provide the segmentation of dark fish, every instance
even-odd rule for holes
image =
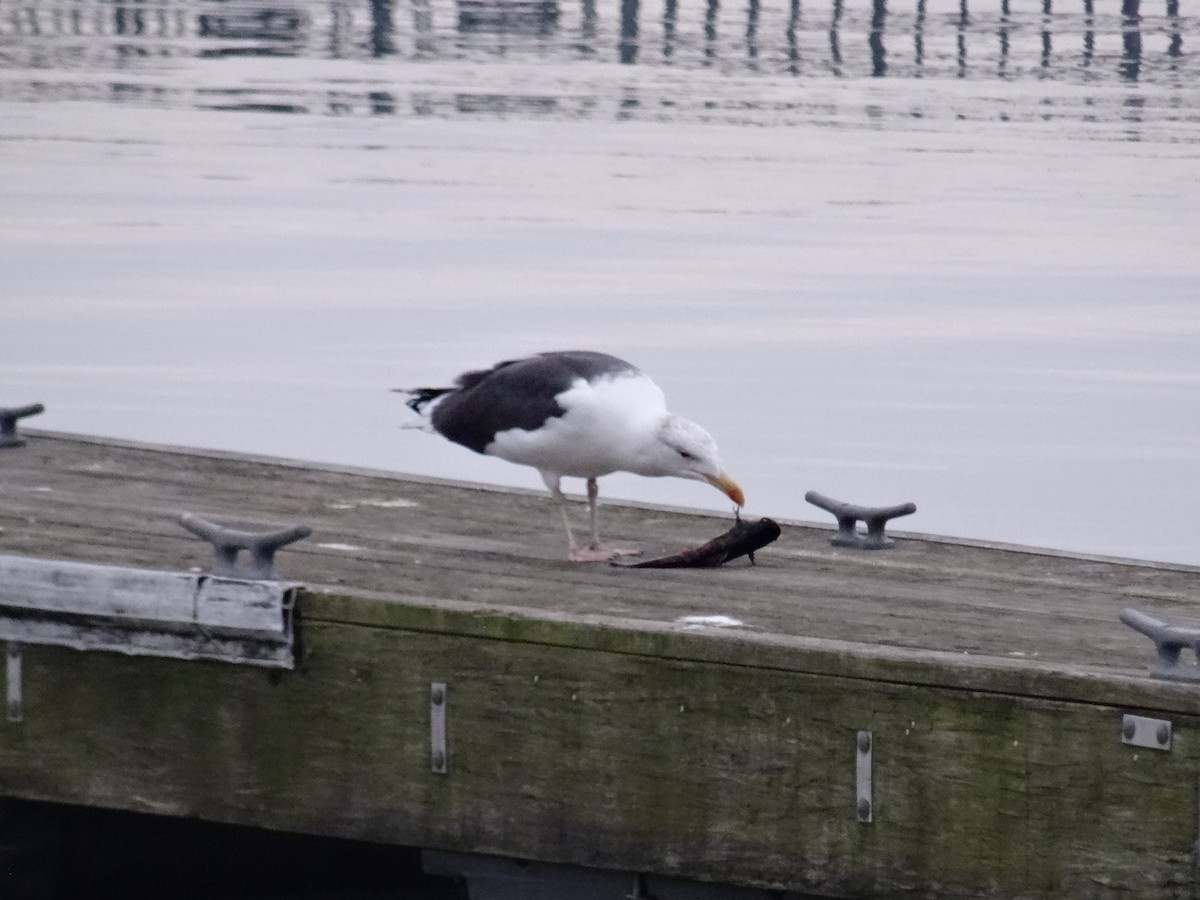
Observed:
[[[631,564],[612,563],[627,568],[667,568],[716,567],[746,554],[754,565],[754,552],[775,541],[781,534],[780,526],[770,518],[763,518],[756,522],[744,522],[739,519],[731,529],[701,546],[687,549],[673,555]]]

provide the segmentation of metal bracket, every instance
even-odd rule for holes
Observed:
[[[282,547],[311,535],[312,529],[306,526],[300,526],[269,532],[257,533],[226,528],[194,515],[186,513],[179,517],[179,524],[187,530],[213,545],[216,559],[212,574],[224,576],[263,580],[276,580],[274,561],[276,551]],[[250,558],[249,565],[238,566],[238,555],[241,550],[248,550]]]
[[[23,647],[18,642],[8,642],[6,656],[6,677],[7,711],[6,717],[8,722],[17,723],[23,721],[23,680],[22,676],[23,654]]]
[[[1170,752],[1172,745],[1173,729],[1171,721],[1126,714],[1123,715],[1121,737],[1122,743],[1144,748]]]
[[[889,507],[867,507],[834,500],[815,491],[810,491],[805,494],[806,501],[833,514],[838,521],[838,532],[830,541],[834,546],[851,547],[868,550],[886,549],[894,546],[894,542],[887,539],[885,532],[886,524],[890,519],[915,513],[917,508],[913,502]],[[861,520],[867,525],[867,535],[860,534],[856,523]]]
[[[43,404],[39,403],[21,407],[9,408],[0,408],[0,448],[14,447],[23,445],[26,441],[19,436],[17,429],[17,421],[22,418],[43,413],[45,408]]]
[[[242,664],[290,669],[295,667],[294,616],[298,585],[283,582],[231,579],[195,573],[180,573],[0,555],[0,641],[9,641],[9,701],[19,678],[19,659],[14,663],[12,647],[26,644],[62,646],[82,650],[99,650],[182,659],[213,659]]]
[[[446,733],[447,684],[438,682],[431,683],[430,696],[430,762],[431,772],[438,774],[446,774],[448,769],[448,757]]]
[[[859,822],[873,824],[873,735],[871,731],[859,730],[856,736],[856,815]]]
[[[1157,655],[1157,664],[1151,666],[1151,676],[1163,679],[1196,682],[1200,682],[1200,629],[1171,625],[1128,607],[1120,613],[1120,621],[1154,641]],[[1191,648],[1197,660],[1190,663],[1180,663],[1181,650]]]

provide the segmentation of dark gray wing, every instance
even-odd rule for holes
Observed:
[[[630,364],[615,357],[590,351],[565,351],[540,354],[523,359],[502,362],[490,369],[465,373],[456,380],[456,388],[444,394],[432,411],[431,420],[434,429],[450,440],[482,453],[499,432],[511,429],[536,430],[552,417],[561,416],[565,411],[555,398],[581,378],[589,380],[622,373],[637,374],[638,370]]]

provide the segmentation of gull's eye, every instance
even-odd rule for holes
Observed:
[[[691,460],[696,459],[694,455],[685,450],[679,449],[678,452],[681,458],[687,460]]]

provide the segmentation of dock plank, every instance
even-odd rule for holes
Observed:
[[[1149,643],[1118,622],[1119,610],[1132,604],[1168,621],[1194,618],[1200,570],[1181,566],[1159,566],[911,538],[889,551],[869,552],[833,548],[826,529],[786,522],[782,539],[759,554],[757,567],[742,561],[717,570],[629,570],[568,564],[550,504],[541,493],[491,490],[371,473],[248,460],[220,454],[174,453],[39,434],[20,454],[0,458],[0,549],[29,555],[172,568],[209,565],[207,547],[178,528],[175,519],[184,510],[232,524],[308,524],[315,535],[280,556],[282,573],[310,585],[352,585],[362,590],[662,622],[693,614],[726,614],[761,632],[1091,667],[1115,673],[1140,674],[1147,667]],[[703,542],[728,527],[728,518],[658,509],[610,506],[603,511],[614,541],[643,547],[650,556]]]

